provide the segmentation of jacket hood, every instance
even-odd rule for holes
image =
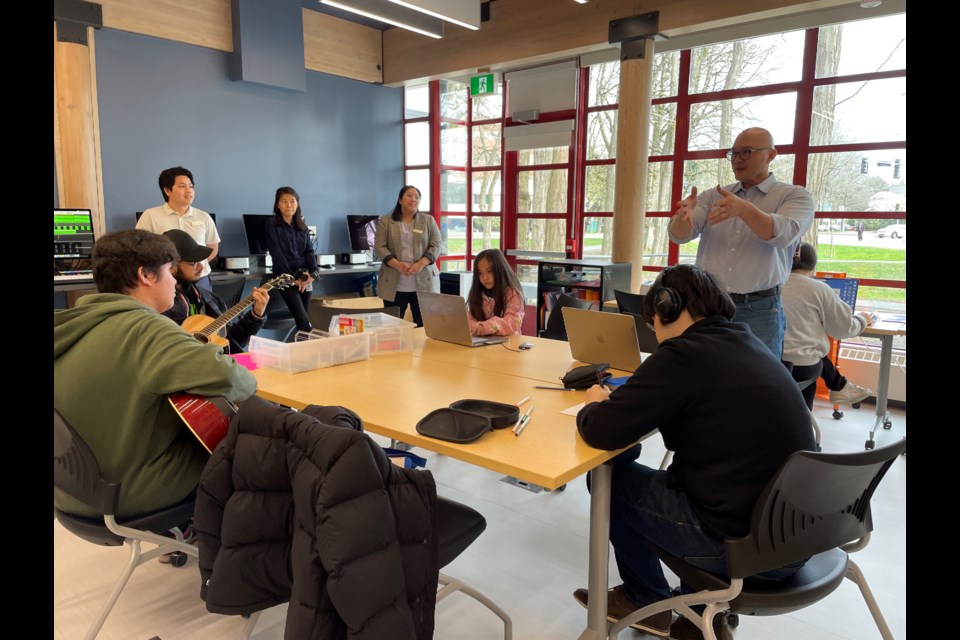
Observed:
[[[156,314],[155,310],[129,296],[122,294],[94,294],[81,297],[77,305],[73,308],[54,312],[54,359],[67,351],[79,340],[100,323],[118,314],[129,313]]]

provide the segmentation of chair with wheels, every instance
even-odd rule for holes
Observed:
[[[581,309],[590,309],[593,304],[589,301],[561,293],[551,309],[546,323],[546,327],[540,332],[539,337],[567,341],[568,339],[566,330],[561,311],[562,307],[571,307]]]
[[[180,503],[148,514],[117,520],[116,516],[121,488],[121,484],[108,481],[101,476],[99,465],[91,449],[58,411],[54,408],[54,486],[73,498],[88,505],[100,513],[101,517],[89,518],[66,513],[54,508],[55,516],[63,527],[84,540],[103,546],[126,546],[130,556],[112,591],[85,635],[88,640],[96,637],[130,578],[135,568],[157,557],[173,552],[170,563],[182,567],[188,555],[198,557],[197,547],[185,542],[180,527],[193,516],[194,500],[192,496]],[[142,552],[141,545],[144,541],[157,546]],[[173,537],[167,537],[155,532],[169,532]]]
[[[239,303],[243,296],[243,293],[246,282],[246,276],[242,274],[222,273],[212,272],[210,278],[213,291],[225,304],[226,310]]]
[[[887,447],[862,452],[835,454],[801,451],[791,455],[761,493],[754,508],[749,535],[739,538],[728,538],[725,542],[729,579],[696,568],[656,545],[651,546],[666,566],[695,592],[666,599],[633,612],[611,627],[610,638],[640,619],[673,609],[696,625],[707,640],[715,640],[713,617],[722,613],[769,616],[790,613],[814,604],[832,593],[846,578],[857,584],[882,637],[891,640],[892,635],[862,572],[849,555],[866,547],[873,527],[870,501],[876,488],[892,464],[906,449],[906,438]],[[810,558],[795,574],[778,581],[751,578],[760,573],[801,561]],[[706,605],[702,615],[696,614],[690,606]]]

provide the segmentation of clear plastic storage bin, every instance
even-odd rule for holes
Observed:
[[[366,334],[353,334],[351,335],[335,336],[291,343],[285,343],[255,336],[250,338],[249,351],[253,360],[257,365],[281,370],[287,373],[295,373],[369,359],[371,341]]]
[[[364,334],[369,334],[370,348],[370,353],[374,355],[379,354],[406,351],[412,351],[413,345],[413,331],[416,327],[415,323],[409,322],[383,312],[355,314],[343,314],[344,317],[362,319],[364,323]]]

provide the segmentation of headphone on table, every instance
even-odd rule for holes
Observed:
[[[685,307],[684,302],[680,294],[675,289],[665,286],[667,275],[672,269],[672,267],[666,267],[662,272],[660,278],[661,288],[657,290],[654,294],[653,302],[656,313],[660,318],[662,324],[670,324],[676,320]]]

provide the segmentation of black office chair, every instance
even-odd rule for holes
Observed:
[[[438,553],[438,565],[441,569],[449,564],[471,545],[486,528],[486,521],[482,514],[468,506],[438,495],[436,501],[436,529]],[[506,612],[486,596],[462,581],[440,572],[438,580],[441,587],[437,592],[436,603],[459,591],[481,603],[499,617],[504,622],[504,640],[512,640],[512,620]],[[257,611],[250,615],[244,628],[241,639],[249,640],[262,611]]]
[[[589,309],[593,306],[589,300],[585,300],[565,294],[561,293],[558,297],[551,310],[548,317],[545,329],[541,330],[539,337],[567,341],[568,339],[566,330],[562,314],[560,310],[564,307],[571,307],[581,309]]]
[[[349,308],[329,306],[323,304],[322,300],[318,298],[314,298],[311,302],[308,314],[311,325],[316,329],[323,331],[327,331],[329,327],[332,317],[338,315],[361,314],[367,314],[381,312],[391,316],[399,318],[399,307],[395,306],[388,306],[380,308]]]
[[[630,292],[619,290],[614,290],[614,294],[618,307],[619,313],[629,313],[641,315],[645,296],[644,294],[635,294]]]
[[[696,568],[655,545],[651,546],[664,563],[687,585],[697,592],[663,600],[638,610],[623,618],[611,628],[610,638],[642,618],[673,609],[695,624],[708,640],[715,640],[713,617],[723,612],[768,616],[786,614],[814,604],[829,595],[847,578],[857,584],[883,639],[892,640],[892,635],[862,572],[849,555],[866,547],[873,527],[870,502],[876,488],[892,464],[906,449],[906,438],[881,449],[853,453],[833,454],[803,451],[792,454],[769,483],[758,499],[752,515],[750,533],[741,538],[729,538],[725,540],[729,579],[719,577]],[[793,575],[778,581],[750,578],[760,573],[809,558],[806,564]],[[706,605],[703,615],[696,615],[689,606]]]
[[[212,288],[214,293],[224,301],[227,310],[228,309],[239,303],[243,296],[243,293],[246,282],[246,276],[242,274],[231,274],[211,273],[210,278]]]
[[[439,565],[441,569],[458,557],[486,528],[485,518],[477,511],[466,505],[438,496],[437,501],[437,528]],[[442,587],[437,594],[437,602],[458,591],[470,596],[494,612],[504,623],[504,640],[512,640],[512,621],[508,614],[487,597],[461,581],[441,573],[438,580]]]
[[[84,540],[103,546],[126,546],[129,551],[129,558],[110,595],[87,632],[85,639],[92,639],[96,637],[130,578],[135,568],[159,556],[173,552],[171,564],[182,567],[188,555],[198,557],[197,547],[185,542],[179,527],[193,517],[194,501],[192,496],[178,504],[147,514],[119,521],[115,518],[122,485],[102,479],[98,462],[89,447],[58,411],[54,408],[54,487],[101,513],[101,517],[89,518],[66,513],[54,508],[55,516],[62,526]],[[158,546],[145,552],[141,552],[141,542],[148,542]],[[170,532],[174,538],[167,537],[154,532]]]

